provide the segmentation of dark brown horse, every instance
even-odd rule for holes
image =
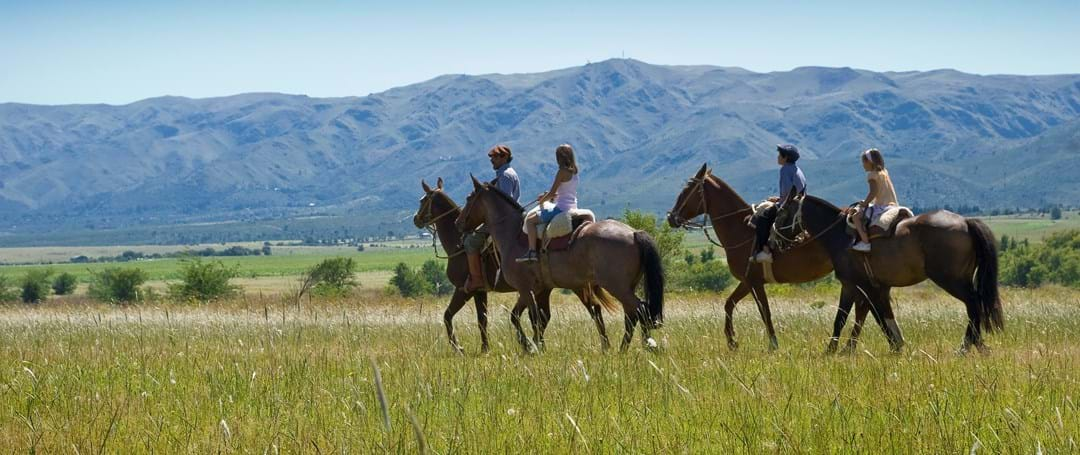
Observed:
[[[748,294],[752,293],[767,331],[770,349],[775,349],[778,345],[765,288],[766,279],[762,265],[749,262],[755,236],[754,230],[747,225],[745,218],[751,214],[752,208],[728,185],[709,171],[706,163],[689,181],[678,197],[673,208],[668,215],[668,222],[673,227],[684,227],[694,224],[691,220],[704,214],[708,216],[720,245],[724,248],[727,264],[732,275],[739,280],[739,284],[725,302],[725,334],[729,347],[737,348],[732,320],[732,314],[737,303]],[[832,271],[832,265],[824,248],[817,241],[811,241],[777,255],[771,269],[776,283],[802,283],[822,278]]]
[[[980,350],[985,350],[981,330],[1003,329],[1003,318],[998,289],[998,259],[993,234],[985,223],[946,211],[935,211],[899,221],[892,236],[872,240],[872,253],[866,254],[851,251],[852,236],[847,233],[841,209],[819,198],[807,195],[800,204],[789,204],[778,217],[792,216],[823,244],[828,251],[842,289],[829,351],[835,350],[852,304],[864,299],[870,303],[866,308],[872,312],[894,351],[903,347],[904,340],[892,312],[890,288],[910,286],[929,279],[951,295],[965,303],[968,317],[968,324],[960,352],[965,352],[973,345]],[[849,347],[853,347],[867,310],[859,307]]]
[[[447,256],[446,276],[456,288],[444,313],[444,323],[451,346],[458,351],[463,351],[455,335],[453,324],[453,317],[471,298],[475,304],[482,343],[482,351],[486,353],[489,349],[487,326],[487,293],[483,291],[469,293],[464,291],[464,284],[469,273],[463,247],[461,231],[456,227],[455,222],[461,211],[457,205],[443,190],[443,180],[439,177],[436,188],[431,188],[426,182],[420,181],[425,194],[420,200],[420,207],[414,217],[414,224],[419,228],[430,228],[438,238]],[[485,279],[489,283],[494,283],[493,292],[516,292],[498,273],[499,265],[494,250],[483,254]],[[545,314],[550,315],[550,290],[536,293],[537,307]],[[591,313],[599,313],[600,309],[598,304],[587,301],[583,294],[577,293]],[[540,317],[530,307],[530,319],[535,321]],[[545,319],[542,324],[547,325]]]
[[[612,219],[584,225],[567,250],[548,252],[549,279],[545,279],[539,264],[518,263],[514,261],[528,249],[527,241],[522,241],[523,209],[519,204],[498,190],[473,178],[474,190],[457,220],[458,228],[462,230],[474,229],[484,223],[491,233],[502,261],[502,275],[519,293],[518,303],[512,311],[511,321],[518,333],[519,341],[524,349],[532,350],[519,322],[522,309],[535,305],[534,295],[549,292],[554,286],[593,296],[608,309],[614,304],[608,300],[611,295],[622,304],[625,316],[625,333],[621,347],[625,350],[632,338],[635,325],[641,320],[643,339],[647,347],[656,347],[656,342],[649,335],[649,330],[662,324],[664,276],[658,249],[654,241],[645,233]],[[607,339],[600,311],[592,314],[606,349]],[[644,276],[645,301],[638,300],[635,289]],[[538,331],[538,345],[542,342],[543,326],[534,321],[534,331]],[[541,321],[548,317],[541,311]]]

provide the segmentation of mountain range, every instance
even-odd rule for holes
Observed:
[[[802,67],[789,71],[760,73],[732,67],[654,65],[634,60],[616,59],[543,73],[498,75],[450,75],[361,97],[324,98],[257,92],[219,98],[193,99],[167,96],[123,105],[61,105],[0,104],[0,216],[23,229],[279,219],[317,214],[363,216],[397,224],[415,209],[420,179],[444,178],[452,195],[461,200],[469,188],[468,174],[491,178],[485,151],[498,142],[510,145],[526,196],[545,190],[555,169],[553,149],[562,142],[574,145],[582,169],[581,204],[609,216],[629,206],[659,212],[668,209],[685,180],[705,161],[749,200],[765,197],[776,187],[775,144],[794,143],[801,149],[810,192],[844,203],[864,195],[866,186],[857,155],[869,146],[883,150],[902,203],[920,206],[969,204],[985,207],[1035,207],[1050,204],[1074,205],[1080,195],[1080,172],[1066,170],[1080,154],[1080,75],[1026,76],[968,74],[952,70],[916,72],[877,72],[848,68]]]

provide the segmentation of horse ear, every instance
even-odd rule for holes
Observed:
[[[707,162],[702,165],[702,166],[697,173],[695,177],[696,179],[700,179],[704,178],[704,177],[708,171],[708,167]]]
[[[470,173],[470,177],[474,186],[474,189],[478,191],[482,189],[482,183],[478,180]]]
[[[433,190],[430,187],[422,178],[421,183],[423,190],[427,193],[432,193]],[[441,180],[440,178],[440,182],[441,184]]]
[[[440,176],[437,180],[437,188],[441,190],[442,190],[444,186],[443,183],[444,183],[442,178]]]

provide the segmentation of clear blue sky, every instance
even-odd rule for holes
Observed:
[[[326,96],[363,95],[449,73],[536,72],[624,56],[652,63],[738,66],[757,71],[786,70],[805,65],[846,66],[876,70],[923,70],[949,67],[972,73],[1048,74],[1080,72],[1080,1],[828,2],[757,1],[744,3],[647,1],[437,2],[388,1],[375,3],[323,1],[100,1],[74,2],[0,0],[0,100],[43,104],[98,103],[121,104],[160,95],[203,97],[265,91]]]

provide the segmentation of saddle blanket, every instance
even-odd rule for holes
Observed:
[[[573,218],[585,218],[591,221],[595,221],[595,215],[591,210],[583,209],[575,209],[568,212],[564,212],[557,214],[548,224],[541,224],[537,226],[538,232],[542,238],[552,239],[569,235],[573,232]],[[529,211],[526,218],[530,215],[539,211],[541,207],[539,206]],[[550,203],[545,203],[543,207],[551,209],[555,206]],[[523,233],[528,234],[526,225],[523,225]]]

